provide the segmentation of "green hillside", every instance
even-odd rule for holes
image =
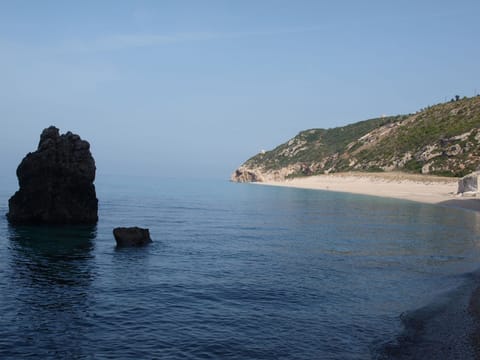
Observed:
[[[232,180],[239,181],[243,172],[253,172],[259,176],[274,177],[289,177],[348,171],[400,171],[449,176],[461,176],[476,170],[480,165],[480,96],[431,106],[414,114],[378,118],[362,121],[345,126],[329,129],[314,129],[303,131],[287,142],[270,151],[258,154],[246,161],[232,176]]]

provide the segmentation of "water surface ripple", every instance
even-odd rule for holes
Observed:
[[[96,227],[12,227],[0,218],[0,358],[129,359],[135,358],[192,359],[365,359],[382,356],[385,345],[396,339],[403,330],[401,315],[424,307],[467,282],[479,259],[480,218],[476,213],[392,200],[326,192],[210,182],[165,181],[147,179],[123,182],[110,178],[97,181],[101,220]],[[149,226],[154,243],[144,248],[115,249],[112,233],[113,226]],[[8,196],[16,189],[5,187],[0,194],[0,211],[5,214]]]

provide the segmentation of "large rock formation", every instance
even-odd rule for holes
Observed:
[[[128,227],[130,228],[122,227],[118,227],[113,230],[114,237],[118,247],[131,246],[140,246],[145,245],[152,242],[150,236],[149,229],[145,229],[137,227]]]
[[[94,184],[96,166],[90,151],[90,144],[71,132],[61,135],[56,127],[51,126],[42,132],[37,151],[28,153],[17,168],[17,173],[20,189],[9,199],[9,211],[7,215],[8,220],[14,224],[95,224],[98,219],[98,204]]]

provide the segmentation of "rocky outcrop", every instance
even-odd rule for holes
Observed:
[[[259,171],[255,169],[251,169],[244,167],[239,167],[239,168],[235,170],[233,174],[231,176],[230,180],[234,182],[238,182],[242,183],[247,182],[263,182],[264,180],[263,176],[260,171]]]
[[[42,131],[38,148],[35,152],[28,153],[17,168],[17,175],[20,189],[9,199],[9,210],[7,217],[11,224],[95,224],[98,219],[98,204],[94,184],[96,166],[90,150],[90,144],[71,132],[61,135],[56,127],[52,126]]]
[[[267,169],[260,167],[251,168],[247,166],[243,165],[236,169],[232,174],[229,181],[242,183],[249,182],[262,182],[279,181],[283,181],[291,175],[291,174],[301,172],[305,175],[310,175],[313,173],[311,169],[308,165],[302,164],[297,164],[279,169]]]
[[[149,229],[145,229],[137,227],[118,227],[113,230],[113,234],[117,244],[117,246],[121,247],[130,246],[140,246],[145,245],[152,242],[150,236]]]
[[[478,191],[478,177],[480,173],[479,171],[472,173],[458,180],[458,189],[457,193],[462,195],[467,194],[476,194]]]

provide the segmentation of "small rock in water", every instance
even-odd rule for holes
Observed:
[[[117,246],[139,246],[147,244],[152,242],[150,236],[149,229],[145,229],[137,227],[118,227],[113,230],[113,234],[116,240]]]

